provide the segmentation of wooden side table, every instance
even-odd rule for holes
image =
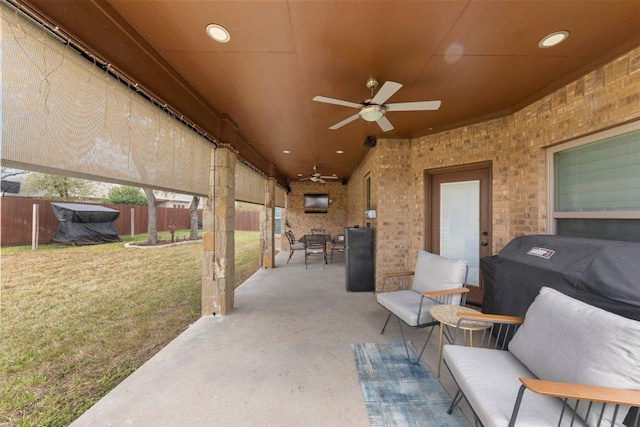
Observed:
[[[453,340],[450,332],[448,338],[444,332],[445,327],[457,327],[459,318],[457,314],[460,312],[473,313],[479,313],[479,311],[471,308],[457,305],[439,304],[431,307],[429,311],[432,318],[440,323],[438,363],[438,369],[437,376],[440,377],[442,357],[443,339],[443,334],[450,342]],[[473,332],[490,328],[493,324],[482,322],[477,322],[464,320],[460,325],[460,329],[465,331],[465,344],[466,342],[467,330],[469,333],[469,344],[473,347]]]

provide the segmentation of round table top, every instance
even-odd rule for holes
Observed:
[[[457,313],[461,312],[472,313],[480,313],[480,311],[472,308],[456,305],[438,304],[431,307],[429,311],[434,320],[453,327],[457,326],[458,318]],[[460,328],[464,330],[469,330],[473,331],[486,329],[492,326],[492,323],[483,322],[465,321],[461,323]]]

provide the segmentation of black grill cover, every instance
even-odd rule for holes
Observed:
[[[61,243],[70,243],[76,245],[83,245],[109,242],[120,241],[117,231],[113,223],[119,216],[119,211],[101,206],[95,205],[68,203],[52,203],[51,206],[56,217],[60,223],[52,239],[53,241]]]
[[[495,256],[482,258],[480,262],[485,290],[482,311],[486,313],[523,316],[543,285],[550,287],[589,304],[631,319],[640,320],[640,243],[613,241],[546,235],[517,236]]]

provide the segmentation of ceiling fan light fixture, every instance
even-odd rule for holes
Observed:
[[[217,42],[222,43],[226,43],[230,41],[230,35],[228,31],[222,26],[217,24],[210,24],[206,26],[206,31],[210,38]]]
[[[567,39],[569,35],[569,31],[558,31],[548,35],[541,40],[538,45],[539,48],[549,48],[555,46],[560,43]]]
[[[359,116],[366,121],[370,122],[374,122],[378,120],[384,116],[385,112],[384,106],[376,105],[367,105],[360,109]]]

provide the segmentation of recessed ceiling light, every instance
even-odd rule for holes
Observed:
[[[345,152],[342,150],[337,150],[336,153],[338,154],[342,154]]]
[[[567,39],[569,35],[569,31],[559,31],[548,35],[541,40],[538,45],[541,48],[549,48],[555,46],[560,43]]]
[[[220,25],[216,24],[210,24],[206,26],[206,31],[209,36],[210,37],[217,42],[222,43],[226,43],[230,41],[230,34],[225,28]]]
[[[300,177],[303,175],[300,173],[299,173],[296,175]]]
[[[288,150],[283,150],[283,153],[288,154],[290,154],[290,151]]]

